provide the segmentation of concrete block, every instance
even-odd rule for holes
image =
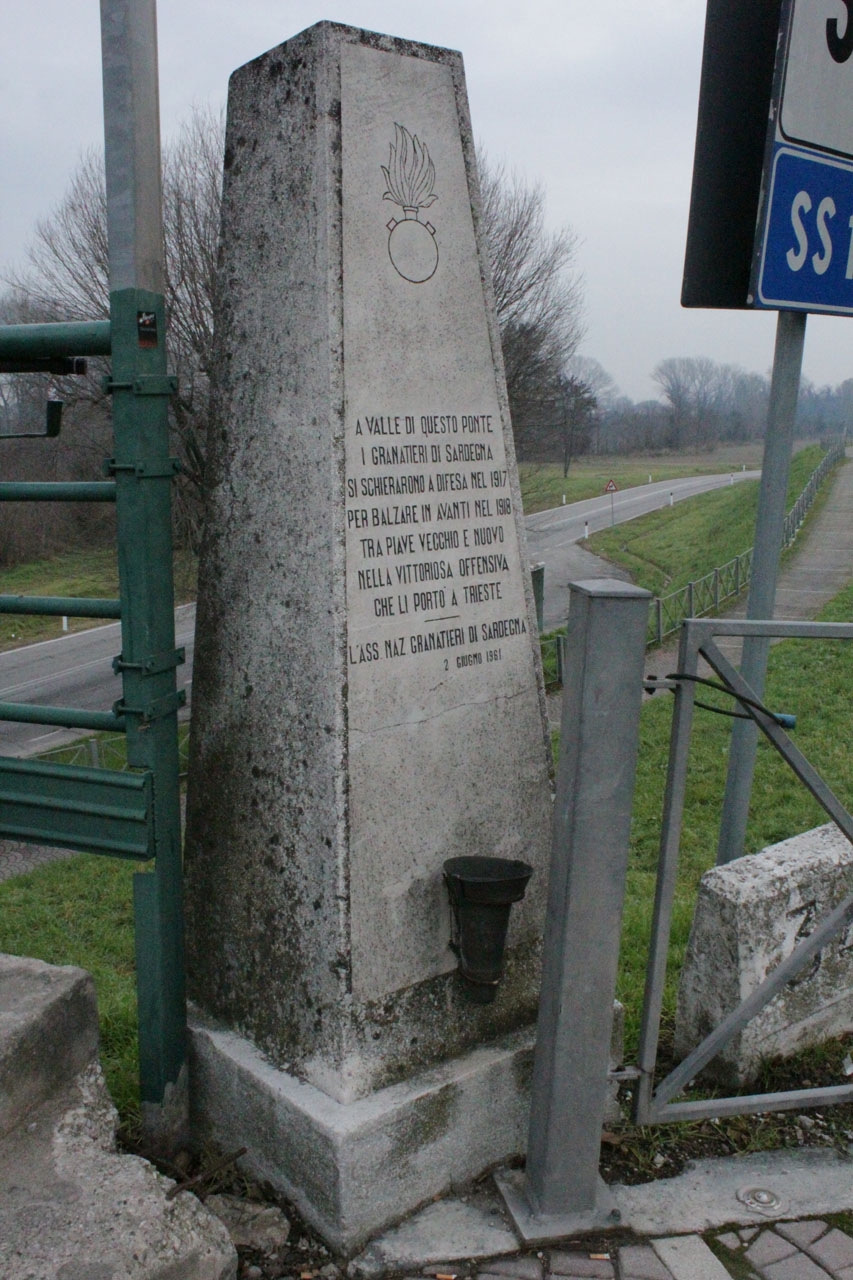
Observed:
[[[98,1057],[98,1021],[95,991],[91,976],[83,970],[72,966],[51,966],[39,960],[9,955],[0,955],[0,1137],[24,1121],[30,1111],[70,1083]]]
[[[581,1278],[592,1277],[602,1280],[613,1280],[615,1272],[612,1262],[607,1259],[592,1259],[587,1252],[573,1252],[553,1251],[550,1257],[550,1274],[569,1280],[581,1280]]]
[[[672,1273],[665,1267],[651,1247],[651,1245],[637,1245],[623,1246],[618,1251],[620,1274],[621,1280],[672,1280]]]
[[[762,1267],[791,1256],[798,1252],[797,1247],[791,1242],[770,1229],[760,1233],[756,1239],[749,1245],[746,1251],[746,1257],[757,1267]]]
[[[369,1247],[350,1264],[348,1273],[351,1277],[372,1280],[389,1272],[399,1272],[414,1264],[442,1258],[469,1258],[517,1252],[518,1240],[495,1211],[457,1200],[448,1200],[427,1207],[392,1231],[372,1241]]]
[[[400,1219],[408,1207],[421,1204],[512,1154],[522,1152],[526,1142],[533,1032],[520,1032],[347,1105],[267,1063],[250,1041],[193,1016],[190,1027],[192,1098],[198,1132],[228,1148],[245,1144],[250,1150],[240,1165],[276,1186],[334,1247],[349,1252],[383,1227]],[[449,1257],[447,1243],[433,1257]]]
[[[652,1246],[660,1259],[669,1270],[674,1280],[731,1280],[728,1271],[698,1235],[690,1235],[656,1239],[651,1241]]]
[[[98,1067],[90,1067],[69,1090],[36,1111],[28,1124],[0,1143],[0,1275],[30,1280],[66,1280],[70,1276],[112,1280],[237,1280],[237,1258],[224,1226],[191,1195],[185,1193],[168,1202],[165,1193],[172,1184],[143,1159],[117,1154],[114,1145],[115,1114]]]
[[[701,883],[679,988],[675,1035],[676,1053],[683,1057],[733,1009],[748,996],[843,897],[853,890],[853,847],[833,824],[828,824],[704,873]],[[853,1030],[853,927],[848,927],[808,962],[803,970],[730,1041],[708,1068],[709,1075],[730,1086],[750,1082],[762,1059],[790,1053]]]

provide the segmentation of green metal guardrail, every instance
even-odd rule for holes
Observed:
[[[167,401],[176,384],[166,376],[163,298],[142,290],[122,290],[111,295],[111,321],[0,328],[0,368],[39,369],[50,359],[113,353],[108,390],[112,393],[115,455],[104,465],[113,478],[106,481],[70,483],[2,482],[0,501],[98,501],[116,504],[120,600],[0,595],[0,613],[109,618],[121,620],[122,651],[113,664],[122,681],[122,697],[111,710],[95,711],[20,703],[0,702],[0,719],[83,729],[121,731],[127,736],[128,771],[0,758],[0,837],[154,862],[154,874],[137,874],[134,885],[139,1008],[140,1078],[142,1101],[160,1103],[184,1062],[185,1025],[181,899],[177,712],[186,696],[176,689],[175,668],[184,659],[174,640],[170,486],[177,467],[168,454]]]
[[[186,1052],[177,712],[186,696],[176,688],[175,669],[185,656],[175,647],[171,523],[171,484],[177,468],[168,451],[168,401],[177,384],[166,372],[164,269],[155,0],[101,0],[101,20],[110,319],[0,328],[0,372],[55,371],[82,374],[87,356],[110,356],[112,368],[104,388],[112,397],[114,456],[105,462],[106,482],[48,484],[3,482],[0,501],[99,501],[116,503],[120,601],[4,597],[1,611],[121,618],[121,651],[112,664],[122,683],[122,696],[109,712],[7,703],[0,705],[0,718],[125,732],[128,772],[0,760],[0,835],[154,861],[154,872],[134,875],[135,933],[143,1126],[168,1145],[186,1117],[181,1088]],[[61,403],[48,400],[45,438],[60,431]]]

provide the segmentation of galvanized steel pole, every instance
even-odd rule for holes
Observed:
[[[107,211],[109,249],[109,292],[132,288],[164,293],[164,248],[162,222],[161,167],[156,23],[156,0],[101,0],[101,20]]]
[[[773,369],[747,609],[747,619],[766,620],[773,618],[787,500],[787,493],[807,316],[805,312],[779,311]],[[752,721],[734,720],[717,855],[718,864],[727,863],[743,854],[757,745],[757,728]],[[741,672],[760,699],[763,694],[770,641],[762,636],[744,639]]]
[[[553,847],[545,932],[543,972],[533,1076],[526,1176],[522,1187],[506,1176],[498,1181],[513,1218],[526,1241],[548,1239],[619,1219],[598,1175],[599,1151],[606,1099],[614,997],[625,886],[650,593],[623,582],[604,579],[572,584],[564,674],[560,756],[553,824]]]
[[[117,708],[126,719],[128,764],[151,772],[155,870],[134,876],[141,1097],[144,1128],[166,1149],[181,1141],[186,1118],[186,1025],[183,942],[181,845],[177,712],[184,696],[176,691],[175,667],[184,658],[175,648],[171,524],[171,484],[176,467],[169,455],[168,402],[176,383],[167,376],[155,0],[101,0],[108,238],[109,242],[113,420],[115,456],[107,465],[115,476],[123,650],[114,665],[122,677],[123,697]]]

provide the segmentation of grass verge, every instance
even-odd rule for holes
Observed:
[[[117,599],[119,589],[116,549],[112,547],[72,551],[46,559],[0,569],[0,594]],[[1,614],[0,619],[0,651],[57,637],[63,634],[61,617]],[[196,560],[190,551],[179,548],[174,554],[175,600],[177,605],[194,600],[196,592]],[[68,618],[69,631],[78,631],[101,625],[98,619]]]
[[[677,479],[700,474],[713,474],[760,468],[762,449],[760,442],[752,445],[734,445],[691,455],[656,454],[603,457],[586,457],[573,461],[568,475],[564,477],[560,465],[525,463],[519,464],[519,476],[525,514],[529,514],[561,505],[565,494],[565,502],[570,503],[602,495],[609,480],[613,480],[620,490],[657,481]]]
[[[36,957],[52,964],[81,966],[92,973],[97,991],[101,1040],[101,1059],[110,1092],[118,1109],[123,1126],[135,1127],[139,1112],[137,1024],[133,930],[132,874],[143,867],[110,858],[79,854],[47,865],[33,872],[0,883],[0,951]]]
[[[636,583],[658,595],[674,591],[720,566],[747,550],[753,542],[759,487],[758,481],[745,481],[653,512],[629,522],[594,534],[586,544],[593,552],[626,568]],[[823,455],[820,445],[812,445],[798,453],[792,461],[788,489],[787,510],[793,505]]]

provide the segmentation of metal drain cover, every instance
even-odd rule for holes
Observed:
[[[737,1199],[748,1208],[753,1211],[771,1216],[779,1211],[782,1201],[776,1193],[766,1188],[758,1187],[747,1187],[737,1191]]]

